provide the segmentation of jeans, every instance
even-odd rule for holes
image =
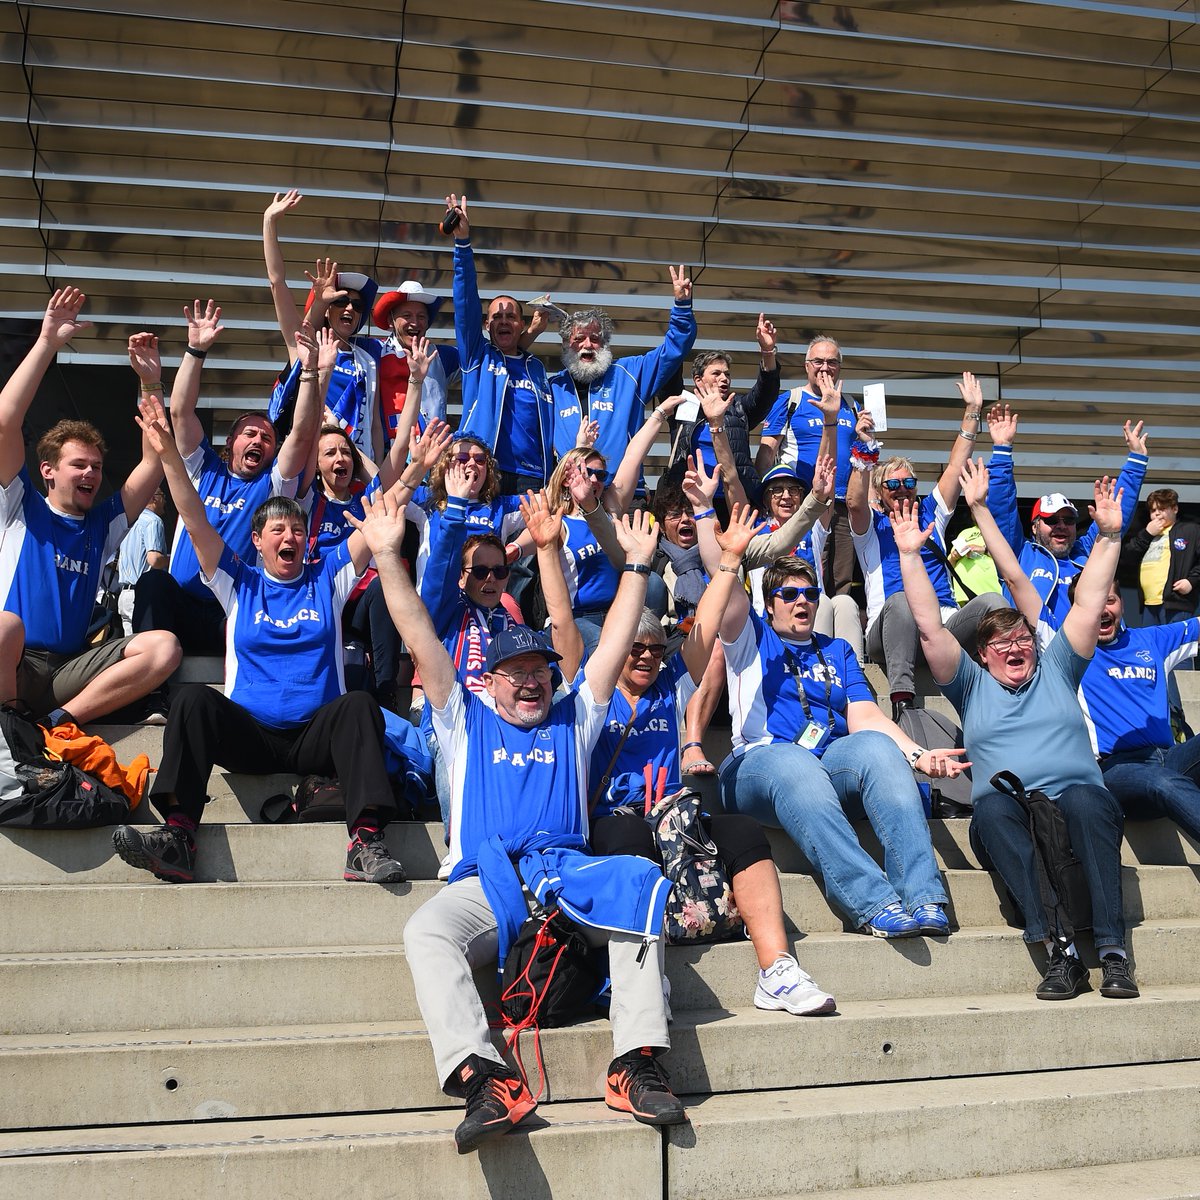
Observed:
[[[915,670],[919,654],[919,633],[904,592],[896,592],[887,599],[867,632],[867,649],[874,661],[884,668],[891,692],[915,693]],[[955,636],[964,650],[973,657],[976,653],[975,636],[979,622],[987,612],[1008,606],[999,593],[985,593],[976,597],[944,620],[944,627]]]
[[[1121,848],[1124,818],[1120,803],[1107,788],[1092,784],[1077,784],[1067,788],[1056,800],[1066,822],[1072,848],[1082,864],[1091,897],[1094,939],[1097,947],[1125,946],[1121,877]],[[1022,915],[1027,943],[1043,942],[1053,934],[1042,900],[1033,841],[1024,811],[1015,799],[1000,793],[988,793],[977,799],[970,829],[972,842],[982,849],[986,864],[997,870]]]
[[[751,749],[731,761],[721,774],[722,801],[728,810],[752,816],[762,824],[783,828],[822,878],[826,896],[859,928],[892,904],[900,904],[910,912],[925,903],[946,904],[947,896],[937,869],[920,795],[912,772],[896,744],[879,731],[865,730],[835,740],[821,759],[797,745],[780,743]],[[850,822],[867,817],[884,849],[883,870],[860,845]]]
[[[1200,840],[1200,736],[1169,748],[1145,748],[1111,755],[1101,763],[1105,785],[1121,803],[1127,817],[1136,820],[1148,820],[1163,817],[1171,819],[1192,838]]]

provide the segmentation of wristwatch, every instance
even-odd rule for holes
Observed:
[[[926,752],[925,748],[917,747],[909,752],[906,757],[911,767],[915,769],[916,765],[919,760]]]

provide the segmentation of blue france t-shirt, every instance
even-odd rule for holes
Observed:
[[[766,419],[762,431],[763,436],[782,437],[776,463],[794,469],[807,486],[811,486],[820,444],[823,434],[824,414],[816,404],[817,398],[807,388],[803,388],[789,424],[787,418],[793,389],[781,392]],[[850,448],[855,438],[856,413],[844,397],[837,417],[835,498],[844,500],[851,470]]]
[[[497,464],[502,471],[542,477],[547,469],[544,459],[540,431],[538,388],[529,375],[525,357],[506,356],[508,381],[494,454]]]
[[[251,535],[253,514],[258,507],[273,495],[295,497],[299,479],[283,480],[277,461],[252,480],[245,481],[234,475],[205,438],[196,450],[185,459],[189,476],[201,499],[209,522],[238,557],[252,564],[258,559]],[[176,527],[170,562],[170,573],[185,590],[198,598],[208,597],[192,541],[181,520]]]
[[[307,565],[302,575],[294,581],[277,580],[262,569],[246,565],[226,545],[214,577],[205,581],[226,612],[225,695],[246,709],[259,723],[284,730],[305,723],[319,708],[345,692],[341,631],[341,611],[358,578],[346,543],[340,544],[318,563]]]
[[[1183,622],[1134,629],[1122,628],[1113,642],[1098,644],[1093,658],[1082,678],[1080,697],[1095,753],[1101,756],[1150,747],[1169,748],[1175,743],[1170,721],[1167,688],[1171,669],[1196,655],[1200,621],[1193,617]]]
[[[25,626],[25,647],[70,656],[82,651],[99,585],[101,569],[111,560],[129,527],[119,491],[92,508],[86,515],[78,517],[58,512],[34,486],[24,466],[6,488],[0,488],[0,516],[4,529],[0,552],[0,581],[4,610],[20,617]]]
[[[590,612],[606,609],[614,600],[620,581],[620,574],[610,561],[583,517],[565,516],[563,520],[564,541],[559,553],[574,613]]]
[[[724,643],[733,732],[733,756],[737,756],[756,746],[794,742],[808,725],[797,684],[798,675],[813,720],[823,730],[828,730],[832,715],[832,728],[813,752],[820,758],[835,739],[848,735],[847,705],[861,701],[874,702],[874,698],[853,650],[846,641],[815,634],[807,641],[785,641],[752,610],[740,635],[731,643]]]

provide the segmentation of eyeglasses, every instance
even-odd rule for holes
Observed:
[[[647,654],[657,661],[661,661],[666,655],[666,645],[661,643],[648,644],[635,641],[631,647],[630,658],[638,659]]]
[[[532,670],[507,672],[497,671],[492,672],[493,675],[502,677],[515,687],[522,686],[532,682],[545,685],[551,678],[551,670],[549,666],[545,665]]]
[[[1074,527],[1077,523],[1077,516],[1074,514],[1065,515],[1061,514],[1056,514],[1052,517],[1044,516],[1039,516],[1039,520],[1050,526],[1057,526]]]
[[[339,299],[332,302],[331,307],[340,308],[344,308],[348,307],[361,314],[364,310],[364,302],[359,298],[346,297],[345,299]]]
[[[816,367],[837,367],[841,365],[841,358],[810,358],[806,359],[806,364]]]
[[[1001,655],[1008,654],[1015,650],[1022,651],[1029,649],[1034,645],[1034,639],[1032,635],[1026,633],[1012,638],[992,641],[986,644],[985,648]]]
[[[483,451],[473,452],[467,452],[463,451],[453,455],[453,461],[462,464],[472,463],[481,466],[485,466],[488,461],[488,457]]]
[[[510,567],[507,563],[495,566],[479,565],[473,565],[465,570],[475,579],[481,581],[491,577],[501,580],[507,579],[510,573]]]
[[[607,472],[606,468],[598,467],[584,467],[582,471],[594,480],[604,480],[607,476]]]
[[[767,491],[768,495],[772,495],[793,494],[799,496],[802,490],[802,486],[799,483],[787,482],[785,483],[771,483],[768,487]]]
[[[686,516],[691,516],[691,511],[682,509],[669,509],[664,512],[663,517],[664,521],[672,521],[679,520]]]
[[[772,598],[777,597],[787,604],[793,604],[802,597],[807,603],[815,603],[820,599],[821,589],[815,586],[800,587],[788,585],[775,588],[770,594]]]
[[[899,479],[888,479],[883,481],[883,486],[890,492],[895,492],[902,489],[907,490],[915,490],[918,481],[912,476],[907,476]]]

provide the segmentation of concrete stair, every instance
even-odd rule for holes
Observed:
[[[1001,887],[978,866],[963,821],[933,821],[930,828],[959,929],[949,938],[885,942],[845,932],[792,844],[773,835],[798,960],[839,1002],[838,1016],[800,1019],[751,1007],[756,963],[748,942],[667,951],[674,1017],[669,1070],[692,1123],[663,1133],[609,1111],[601,1101],[611,1036],[602,1018],[541,1034],[547,1089],[535,1120],[476,1155],[457,1157],[451,1137],[461,1106],[439,1093],[401,942],[405,919],[439,887],[434,878],[443,846],[440,826],[399,822],[387,834],[411,881],[387,889],[340,882],[346,831],[333,826],[270,827],[255,823],[260,800],[295,781],[215,774],[197,856],[201,882],[183,888],[158,883],[114,858],[108,829],[62,833],[0,830],[0,1075],[7,1083],[0,1146],[0,1197],[253,1196],[588,1197],[744,1198],[808,1196],[863,1200],[1077,1194],[1102,1189],[1132,1198],[1200,1197],[1200,849],[1165,821],[1128,826],[1124,851],[1125,908],[1143,998],[1116,1002],[1090,992],[1065,1005],[1032,998],[1043,954],[1024,945]],[[146,751],[157,762],[161,729],[109,727],[120,754]],[[185,662],[182,672],[198,682],[215,682],[214,663]],[[728,730],[713,729],[705,746],[716,762],[728,747]],[[1200,682],[1181,676],[1186,704],[1200,705]],[[521,1042],[532,1082],[539,1074],[530,1037]],[[477,978],[486,1001],[496,992],[490,969]],[[1099,977],[1089,943],[1080,941],[1095,987]]]

